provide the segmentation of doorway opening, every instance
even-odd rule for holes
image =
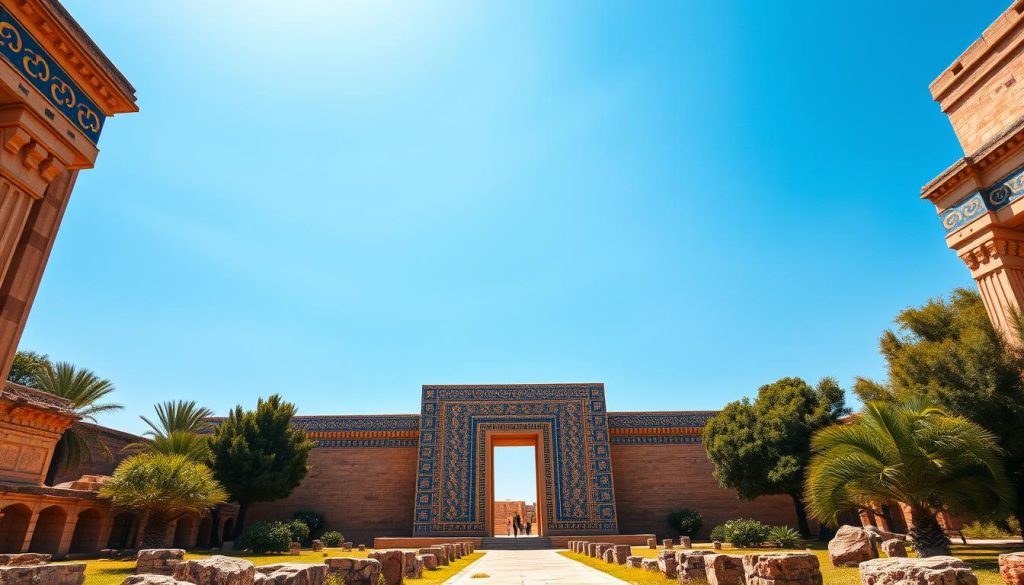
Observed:
[[[491,499],[492,535],[499,537],[537,537],[543,532],[538,516],[538,449],[536,436],[518,437],[494,437],[492,444],[492,488]]]

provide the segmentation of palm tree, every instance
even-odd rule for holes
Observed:
[[[208,453],[208,439],[200,434],[210,429],[211,426],[207,419],[213,415],[212,409],[198,406],[195,401],[168,401],[156,404],[157,424],[144,416],[139,416],[151,429],[144,434],[150,437],[151,441],[133,443],[125,446],[122,450],[129,451],[184,455],[195,461],[206,461]]]
[[[950,542],[937,520],[938,512],[945,511],[985,519],[1003,518],[1011,508],[1013,493],[1005,474],[1000,451],[992,434],[965,418],[952,416],[919,396],[901,403],[886,401],[868,402],[852,422],[828,427],[816,434],[812,441],[813,456],[809,464],[805,490],[809,512],[824,523],[835,525],[841,512],[857,509],[872,510],[875,502],[897,501],[909,507],[913,526],[908,534],[920,556],[948,554]]]
[[[145,525],[142,537],[143,548],[161,548],[166,546],[168,526],[182,516],[188,514],[205,514],[213,507],[227,500],[227,493],[207,466],[179,454],[144,453],[127,458],[116,469],[111,480],[101,486],[100,495],[111,500],[113,507],[143,512],[145,519]]]
[[[67,362],[59,362],[55,364],[46,363],[38,373],[37,381],[39,389],[66,399],[70,401],[72,409],[86,421],[95,422],[96,415],[121,409],[122,405],[111,403],[100,403],[102,399],[115,390],[114,385],[108,380],[98,377],[93,371],[83,368],[79,369]],[[110,451],[90,428],[79,425],[74,425],[67,429],[57,443],[46,477],[46,484],[51,486],[59,471],[76,468],[82,461],[90,461],[95,450],[101,455],[108,460],[112,457]]]

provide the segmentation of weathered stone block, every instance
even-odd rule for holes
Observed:
[[[714,554],[705,556],[705,565],[707,576],[707,581],[709,585],[743,585],[745,581],[745,572],[743,566],[743,558],[737,555],[721,554]]]
[[[311,543],[311,545],[313,552],[320,552],[324,549],[324,545],[323,541],[318,539],[314,539]]]
[[[1001,554],[998,558],[1000,574],[1005,585],[1024,585],[1024,552],[1016,552],[1014,553]]]
[[[664,539],[663,541],[663,545],[665,549],[671,549],[674,547],[674,543],[672,539]]]
[[[641,568],[644,557],[638,556],[628,556],[626,562],[626,566],[633,568]]]
[[[818,559],[814,554],[806,553],[759,553],[744,555],[742,561],[747,585],[823,585],[823,580]]]
[[[605,548],[601,556],[602,560],[606,562],[611,564],[615,564],[614,551],[614,547]]]
[[[835,566],[857,566],[861,562],[877,558],[878,556],[874,543],[874,536],[868,532],[856,527],[845,525],[840,527],[835,536],[828,544],[828,549],[831,562]]]
[[[243,559],[216,555],[208,558],[184,561],[174,567],[174,578],[180,581],[187,581],[196,585],[253,585],[256,571],[253,563]]]
[[[604,559],[604,552],[614,547],[613,543],[597,543],[595,550],[595,556],[599,559]]]
[[[386,585],[403,585],[405,572],[403,551],[399,550],[386,550],[384,551],[377,551],[369,554],[368,557],[379,561],[381,565],[381,574],[384,576]]]
[[[417,553],[414,551],[403,551],[403,561],[404,577],[409,578],[418,579],[422,577],[423,569],[423,562],[417,558]]]
[[[680,547],[687,549],[692,548],[691,538],[687,536],[681,536],[678,541]]]
[[[353,543],[351,542],[344,542],[342,546],[342,550],[345,551],[351,551],[353,547]]]
[[[648,548],[653,550],[657,549],[657,543],[656,539],[652,538],[648,538],[647,541]]]
[[[596,549],[599,543],[593,542],[588,542],[587,545],[586,552],[587,556],[596,557]]]
[[[291,542],[289,546],[289,554],[294,556],[301,555],[301,543],[297,542]]]
[[[328,568],[325,564],[282,563],[263,566],[256,568],[258,580],[265,585],[322,585],[328,573]]]
[[[677,553],[677,575],[679,583],[683,585],[694,583],[707,583],[707,578],[705,557],[715,554],[709,551],[702,551],[684,550]]]
[[[672,550],[662,550],[659,554],[657,561],[659,569],[667,578],[673,579],[677,578],[677,566],[676,553]]]
[[[616,564],[622,565],[626,563],[627,559],[632,553],[630,545],[614,545],[612,549],[613,555],[613,562]]]
[[[138,574],[129,576],[122,581],[121,585],[191,585],[184,581],[179,581],[169,575],[151,574]]]
[[[420,554],[430,554],[435,556],[438,565],[443,566],[447,566],[449,562],[446,549],[440,546],[435,546],[431,547],[418,549]]]
[[[430,570],[437,570],[438,566],[437,555],[426,553],[428,554],[421,554],[417,555],[417,559],[422,565],[423,569]]]
[[[169,575],[173,574],[174,568],[184,560],[185,551],[182,549],[143,549],[138,552],[136,559],[136,574],[156,574]]]
[[[381,573],[381,563],[375,559],[366,559],[346,557],[332,557],[325,560],[329,575],[338,575],[346,585],[377,585],[378,577]]]
[[[644,558],[641,562],[641,569],[653,572],[659,572],[658,560],[650,558]]]
[[[358,548],[359,551],[365,551],[366,549],[366,545],[364,544],[359,544],[357,548]]]
[[[713,541],[712,546],[714,550],[722,550],[723,546],[722,542],[715,540],[717,541]]]
[[[46,563],[50,561],[51,555],[47,554],[31,553],[21,553],[17,554],[0,554],[0,566],[19,566],[38,565]]]
[[[889,558],[868,560],[859,565],[862,585],[977,585],[978,581],[971,569],[962,560],[949,556],[937,556],[924,558]]]
[[[880,547],[887,557],[907,557],[908,555],[905,541],[898,539],[890,539],[882,542]]]
[[[7,585],[82,585],[85,580],[86,563],[68,563],[66,564],[45,564],[10,566],[0,566],[0,583]]]

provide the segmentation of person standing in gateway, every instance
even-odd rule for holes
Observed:
[[[518,537],[518,535],[522,526],[521,518],[518,512],[515,512],[513,518],[513,532],[515,537]]]

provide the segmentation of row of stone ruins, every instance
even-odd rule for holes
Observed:
[[[183,549],[154,549],[139,551],[135,575],[126,579],[123,585],[322,585],[329,575],[336,575],[337,579],[347,585],[378,585],[381,576],[386,585],[403,585],[406,578],[417,579],[422,577],[424,570],[436,570],[474,551],[474,544],[470,542],[440,543],[417,551],[387,550],[371,552],[367,558],[343,557],[326,557],[322,563],[283,563],[258,567],[243,559],[221,556],[185,561]],[[346,551],[352,548],[351,543],[345,543]]]
[[[720,585],[823,585],[823,579],[817,555],[809,552],[756,553],[740,555],[720,553],[721,543],[715,543],[715,550],[693,550],[689,538],[682,537],[676,550],[672,540],[664,540],[664,548],[655,559],[633,555],[631,545],[584,541],[569,541],[569,548],[572,552],[616,564],[661,573],[667,578],[678,580],[680,585],[697,584]],[[957,557],[937,556],[922,558],[907,558],[905,542],[899,535],[844,526],[829,545],[830,558],[835,566],[859,566],[862,585],[904,585],[910,583],[952,585],[977,585],[978,581],[970,567]],[[1006,585],[1024,585],[1024,553],[1008,553],[999,556],[1000,573]],[[880,541],[889,558],[879,558],[875,546]],[[649,549],[658,548],[653,538],[648,540]],[[853,543],[859,544],[855,554]]]

